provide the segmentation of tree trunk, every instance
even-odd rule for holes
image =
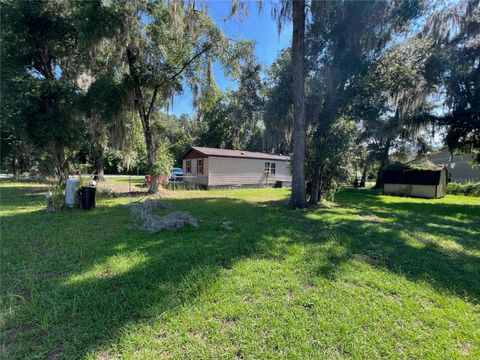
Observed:
[[[98,144],[95,144],[94,155],[94,159],[97,177],[98,181],[102,182],[105,181],[104,171],[103,150],[100,144],[96,143]]]
[[[383,187],[383,175],[382,173],[384,168],[388,165],[389,157],[389,148],[390,150],[392,140],[388,139],[385,144],[384,150],[380,161],[380,166],[377,175],[376,183],[374,187],[375,189],[379,189]]]
[[[135,63],[136,59],[133,51],[128,47],[126,52],[129,66],[130,74],[132,78],[134,86],[135,102],[141,121],[145,139],[147,154],[147,160],[149,171],[152,179],[150,186],[149,193],[153,194],[158,193],[158,176],[152,173],[156,162],[155,159],[155,145],[149,117],[150,113],[150,110],[146,110],[143,93],[140,85],[139,76],[136,70]],[[151,104],[155,103],[156,90],[152,96]]]
[[[367,175],[368,173],[369,165],[368,161],[366,161],[363,168],[361,177],[360,182],[360,188],[364,188],[366,184]]]
[[[325,167],[321,165],[318,171],[319,178],[318,185],[318,193],[317,202],[320,203],[320,201],[324,198],[326,189],[325,190],[325,185],[323,179],[323,174]]]
[[[305,21],[305,0],[293,1],[293,19],[292,52],[293,84],[294,104],[293,134],[292,137],[293,147],[293,151],[291,168],[292,172],[292,190],[290,204],[293,208],[306,208],[305,179],[304,167],[305,159],[305,146],[306,136],[305,113],[304,71],[304,43]]]
[[[383,177],[382,172],[384,167],[385,166],[381,164],[378,171],[377,170],[377,175],[376,182],[374,186],[374,189],[379,189],[383,187]]]
[[[93,154],[97,180],[102,182],[105,181],[104,170],[104,160],[103,158],[104,154],[104,150],[103,141],[105,137],[106,128],[102,125],[100,116],[97,114],[90,117],[89,122],[89,128],[91,139],[93,143]]]
[[[150,186],[149,193],[154,194],[158,193],[159,189],[159,185],[158,176],[156,175],[152,175],[151,182]]]
[[[17,167],[18,161],[16,157],[14,155],[11,162],[12,172],[13,176],[16,177],[17,177]]]
[[[320,179],[320,175],[319,170],[314,172],[312,179],[311,195],[309,201],[309,205],[317,205],[319,202],[319,191]]]
[[[155,194],[158,193],[158,174],[154,174],[153,170],[156,162],[154,136],[153,138],[153,133],[151,129],[149,118],[147,115],[142,118],[142,122],[146,144],[147,156],[147,161],[150,174],[152,179],[150,184],[149,193]]]
[[[54,156],[55,166],[57,170],[57,172],[61,179],[65,180],[68,178],[69,172],[69,165],[66,159],[65,158],[65,154],[64,145],[58,143],[54,145]]]

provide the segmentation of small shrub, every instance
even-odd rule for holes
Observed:
[[[55,209],[60,209],[63,207],[65,200],[65,191],[66,187],[65,182],[62,181],[62,182],[56,185],[51,189],[52,197],[52,204]]]
[[[456,195],[462,195],[469,196],[480,197],[480,182],[455,183],[454,182],[447,184],[447,194]]]
[[[163,187],[163,188],[167,188],[168,184],[168,177],[163,175],[162,175],[160,176],[159,177],[159,185]]]
[[[81,174],[80,176],[79,174],[79,181],[78,188],[85,187],[90,185],[91,177],[89,175],[85,175]]]

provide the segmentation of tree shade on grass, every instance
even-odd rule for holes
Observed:
[[[480,354],[479,311],[480,285],[480,201],[474,197],[450,196],[437,201],[383,196],[365,190],[340,192],[334,205],[302,211],[288,210],[288,189],[177,192],[172,195],[172,209],[160,211],[188,211],[201,220],[200,227],[148,234],[133,229],[126,198],[108,199],[100,198],[94,211],[71,210],[45,214],[43,189],[36,183],[1,181],[1,248],[2,340],[4,358],[114,358],[120,354],[124,358],[190,357],[195,358],[477,358]],[[231,231],[221,226],[224,221],[231,221]]]

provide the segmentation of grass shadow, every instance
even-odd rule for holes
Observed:
[[[480,205],[464,205],[422,202],[414,203],[396,198],[393,202],[385,202],[385,197],[362,191],[350,191],[339,196],[337,201],[341,209],[317,209],[306,214],[324,233],[321,237],[325,242],[333,237],[341,247],[341,252],[334,246],[325,253],[327,260],[324,265],[317,268],[315,273],[332,279],[342,264],[352,260],[360,260],[403,276],[412,281],[424,281],[440,291],[445,291],[463,298],[476,304],[480,301],[480,229],[474,225],[480,223]],[[332,222],[331,218],[333,213],[337,215]]]
[[[49,214],[34,212],[5,218],[1,225],[5,246],[2,250],[2,259],[9,259],[8,263],[2,262],[2,279],[5,286],[3,295],[14,310],[6,317],[6,326],[2,334],[5,346],[19,358],[34,353],[41,357],[54,357],[59,354],[66,357],[84,357],[91,352],[108,345],[121,335],[120,329],[160,316],[192,302],[215,281],[221,270],[231,268],[235,262],[260,252],[262,233],[252,238],[248,223],[257,226],[260,220],[265,231],[272,227],[267,219],[262,220],[252,204],[232,199],[212,198],[172,200],[174,210],[187,210],[202,221],[199,228],[186,227],[180,230],[149,234],[131,228],[130,209],[122,204],[88,212],[74,210]],[[235,230],[229,231],[220,226],[225,218],[231,219]],[[117,270],[123,262],[122,271]],[[10,234],[12,227],[16,235]]]

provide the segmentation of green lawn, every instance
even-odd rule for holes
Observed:
[[[145,177],[142,175],[106,175],[105,177],[107,182],[113,184],[128,185],[129,181],[132,186],[137,185],[144,185],[145,181]]]
[[[2,358],[75,358],[102,359],[209,358],[214,359],[307,358],[390,358],[429,359],[480,358],[480,199],[449,195],[443,200],[426,200],[376,195],[368,190],[346,191],[336,196],[336,206],[299,211],[288,210],[285,205],[289,194],[286,189],[175,192],[172,210],[186,210],[202,220],[199,227],[146,235],[133,228],[127,198],[100,199],[94,211],[69,210],[46,215],[42,190],[35,183],[1,181],[1,328]],[[220,224],[227,219],[233,223],[233,231],[226,230]]]

